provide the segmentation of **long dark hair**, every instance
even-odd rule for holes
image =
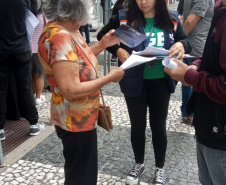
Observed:
[[[31,11],[37,18],[37,15],[42,13],[41,6],[39,9],[38,6],[38,1],[36,0],[31,0]]]
[[[156,0],[155,11],[155,27],[156,27],[163,30],[173,30],[174,26],[171,20],[171,18],[168,11],[166,3],[166,0]],[[142,12],[139,8],[136,2],[136,0],[128,0],[128,9],[127,13],[128,19],[128,23],[126,24],[131,25],[133,22],[135,26],[136,27],[141,26],[145,27],[146,23],[146,21]]]

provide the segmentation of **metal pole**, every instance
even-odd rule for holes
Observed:
[[[105,50],[104,53],[104,75],[106,75],[110,70],[111,66],[110,53]],[[104,17],[105,17],[104,25],[108,22],[111,16],[111,11],[110,0],[105,0],[105,8],[104,15],[105,13]],[[108,71],[107,68],[107,60],[108,62]]]
[[[5,166],[4,162],[3,153],[2,149],[1,140],[0,141],[0,168]]]
[[[100,3],[97,3],[100,1],[97,1],[96,6],[96,14],[98,22],[98,26],[100,26],[100,22],[102,19],[103,13],[102,12],[102,8],[100,7]]]
[[[104,67],[104,75],[108,74],[107,73],[107,59],[106,54],[107,56],[107,50],[104,50],[104,65],[103,63]]]
[[[110,52],[108,52],[108,72],[110,72],[111,68],[111,62],[110,57],[110,55],[111,57]]]

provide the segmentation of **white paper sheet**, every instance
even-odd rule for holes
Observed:
[[[131,68],[144,63],[151,61],[156,59],[156,57],[145,57],[132,54],[120,67],[124,70]]]
[[[146,47],[143,51],[137,52],[133,51],[134,56],[135,55],[142,56],[151,56],[159,58],[163,58],[168,57],[169,50],[166,50],[162,48],[152,47],[154,46],[150,46]],[[184,57],[187,58],[192,57],[193,59],[193,56],[188,55],[190,54],[185,54]]]
[[[143,51],[137,52],[133,51],[133,54],[141,56],[168,56],[168,52],[170,51],[164,49],[150,46],[146,47]]]
[[[26,18],[25,21],[27,33],[27,37],[29,41],[30,44],[31,42],[32,36],[35,28],[39,23],[39,21],[33,13],[29,10],[27,10]]]
[[[162,62],[163,66],[167,67],[169,69],[176,69],[177,67],[177,63],[176,63],[172,60],[167,57],[166,58],[165,57],[163,61],[162,59]]]

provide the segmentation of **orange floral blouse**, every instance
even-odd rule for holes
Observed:
[[[39,47],[38,52],[40,60],[46,75],[51,88],[52,93],[51,104],[51,115],[50,122],[61,127],[62,129],[73,132],[79,132],[88,131],[96,128],[96,126],[99,110],[99,91],[97,91],[85,98],[82,98],[71,101],[69,101],[62,96],[57,86],[53,73],[52,66],[55,62],[64,61],[68,61],[78,63],[79,67],[79,77],[81,82],[90,81],[95,79],[96,75],[95,71],[89,61],[91,61],[96,70],[98,66],[98,62],[96,58],[78,31],[72,36],[61,26],[55,22],[49,22],[43,31],[41,36],[39,40]]]

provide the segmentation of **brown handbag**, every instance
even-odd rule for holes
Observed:
[[[109,106],[106,106],[103,95],[101,88],[100,91],[99,90],[102,100],[102,104],[100,104],[99,109],[99,114],[97,122],[97,126],[98,125],[107,131],[109,131],[114,128],[113,127],[111,115],[111,111]],[[92,63],[89,59],[90,58],[86,57],[92,66],[95,71],[96,75],[96,80],[98,77],[98,75],[96,70]],[[71,36],[74,42],[75,42],[78,44],[79,48],[81,46],[74,40],[72,36]],[[85,56],[86,56],[82,49],[80,48],[81,50]]]
[[[107,105],[105,104],[101,88],[100,91],[100,92],[102,99],[103,104],[100,104],[99,111],[98,121],[97,124],[101,127],[108,131],[111,131],[109,130],[113,129],[113,127],[111,115],[111,111],[109,106],[105,106]]]

